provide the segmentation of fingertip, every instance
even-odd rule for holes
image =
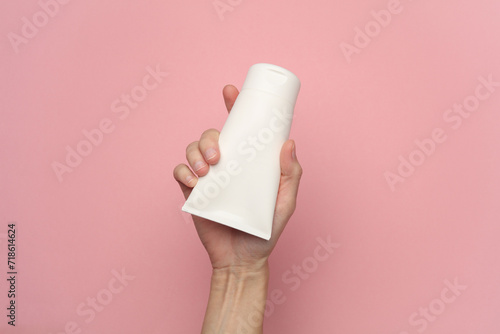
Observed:
[[[223,88],[223,94],[226,95],[231,89],[231,87],[235,87],[234,86],[230,84],[226,84]]]
[[[232,108],[239,93],[238,89],[233,85],[229,84],[223,87],[223,95],[225,104],[228,112],[230,112]]]
[[[197,178],[185,164],[180,164],[175,167],[173,171],[173,175],[176,181],[177,181],[181,184],[189,188],[193,188],[196,184],[197,182]]]
[[[282,155],[287,155],[289,159],[293,157],[293,152],[295,148],[295,144],[294,140],[290,139],[284,143],[282,150]]]
[[[172,174],[175,180],[178,180],[177,177],[179,169],[181,165],[182,164],[177,164],[179,165],[175,165],[177,166],[173,169]]]
[[[217,148],[210,147],[203,153],[204,155],[205,160],[211,165],[212,165],[216,164],[219,160],[220,155]]]
[[[286,175],[301,174],[301,172],[295,170],[297,169],[301,169],[300,165],[298,162],[296,154],[296,145],[294,140],[287,140],[284,144],[282,148],[280,160],[281,166],[282,174]]]
[[[238,89],[233,85],[232,84],[228,84],[223,87],[223,94],[227,94],[230,95],[236,93],[238,93]]]
[[[195,162],[195,163],[193,166],[193,170],[196,175],[200,177],[203,176],[204,176],[208,173],[209,167],[209,166],[205,161],[199,160]]]
[[[191,175],[187,175],[185,179],[185,183],[184,184],[189,187],[192,188],[197,184],[197,178]]]
[[[215,129],[209,129],[203,133],[200,139],[199,144],[199,151],[203,156],[205,162],[209,165],[214,165],[218,163],[220,157],[220,153],[218,144],[219,136],[219,131]]]
[[[288,169],[289,164],[291,163],[292,151],[294,144],[293,140],[288,140],[283,144],[280,156],[281,168],[284,169]]]

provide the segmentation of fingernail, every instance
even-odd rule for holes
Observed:
[[[191,181],[195,180],[194,179],[191,175],[188,175],[186,178],[186,184],[189,185]]]
[[[294,141],[292,148],[292,159],[295,160],[296,160],[296,150],[295,143]]]
[[[200,170],[206,166],[206,164],[205,163],[201,161],[197,161],[194,165],[194,171],[196,172]]]
[[[208,149],[207,149],[205,153],[205,157],[207,161],[213,159],[217,154],[216,150],[214,148],[210,148]]]

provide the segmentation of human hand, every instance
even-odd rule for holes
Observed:
[[[273,221],[272,232],[270,240],[265,240],[221,224],[193,215],[193,220],[200,239],[208,254],[214,270],[221,269],[252,271],[257,271],[267,266],[267,260],[295,209],[297,195],[302,169],[296,157],[295,150],[295,144],[293,140],[289,140],[284,143],[280,155],[281,174]],[[186,147],[186,158],[191,169],[185,164],[177,165],[174,170],[174,177],[178,182],[186,199],[196,184],[199,177],[205,176],[208,172],[211,165],[216,165],[220,158],[220,153],[218,145],[219,131],[211,128],[202,134],[200,140],[193,142]],[[223,95],[227,111],[230,112],[239,93],[235,86],[228,85],[223,88]]]

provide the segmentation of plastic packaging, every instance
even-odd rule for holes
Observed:
[[[271,237],[272,225],[280,178],[280,153],[282,146],[289,136],[295,104],[300,87],[300,81],[292,72],[278,66],[263,63],[251,66],[249,70],[243,86],[221,131],[219,139],[220,159],[216,165],[212,165],[207,175],[199,178],[197,183],[181,210],[245,232],[267,240]]]

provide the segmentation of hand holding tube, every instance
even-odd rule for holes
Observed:
[[[280,159],[281,175],[270,240],[265,240],[227,226],[219,224],[197,216],[192,216],[197,231],[201,241],[208,253],[213,269],[211,292],[204,324],[204,333],[219,332],[213,328],[224,328],[226,332],[236,333],[237,326],[250,326],[255,329],[255,333],[261,333],[261,326],[252,326],[250,321],[241,322],[237,315],[245,316],[257,307],[262,315],[267,294],[268,266],[268,258],[295,209],[297,195],[302,169],[296,157],[294,140],[287,140],[281,150]],[[189,196],[199,177],[206,176],[211,165],[216,165],[220,158],[218,147],[219,132],[213,128],[204,132],[199,140],[189,144],[186,150],[186,156],[188,163],[192,170],[185,164],[180,164],[174,168],[174,177],[178,182],[185,197]],[[223,97],[229,113],[238,95],[238,90],[233,86],[229,85],[223,88]],[[232,307],[225,309],[229,304],[227,298],[231,299]],[[233,315],[228,317],[227,312]]]

